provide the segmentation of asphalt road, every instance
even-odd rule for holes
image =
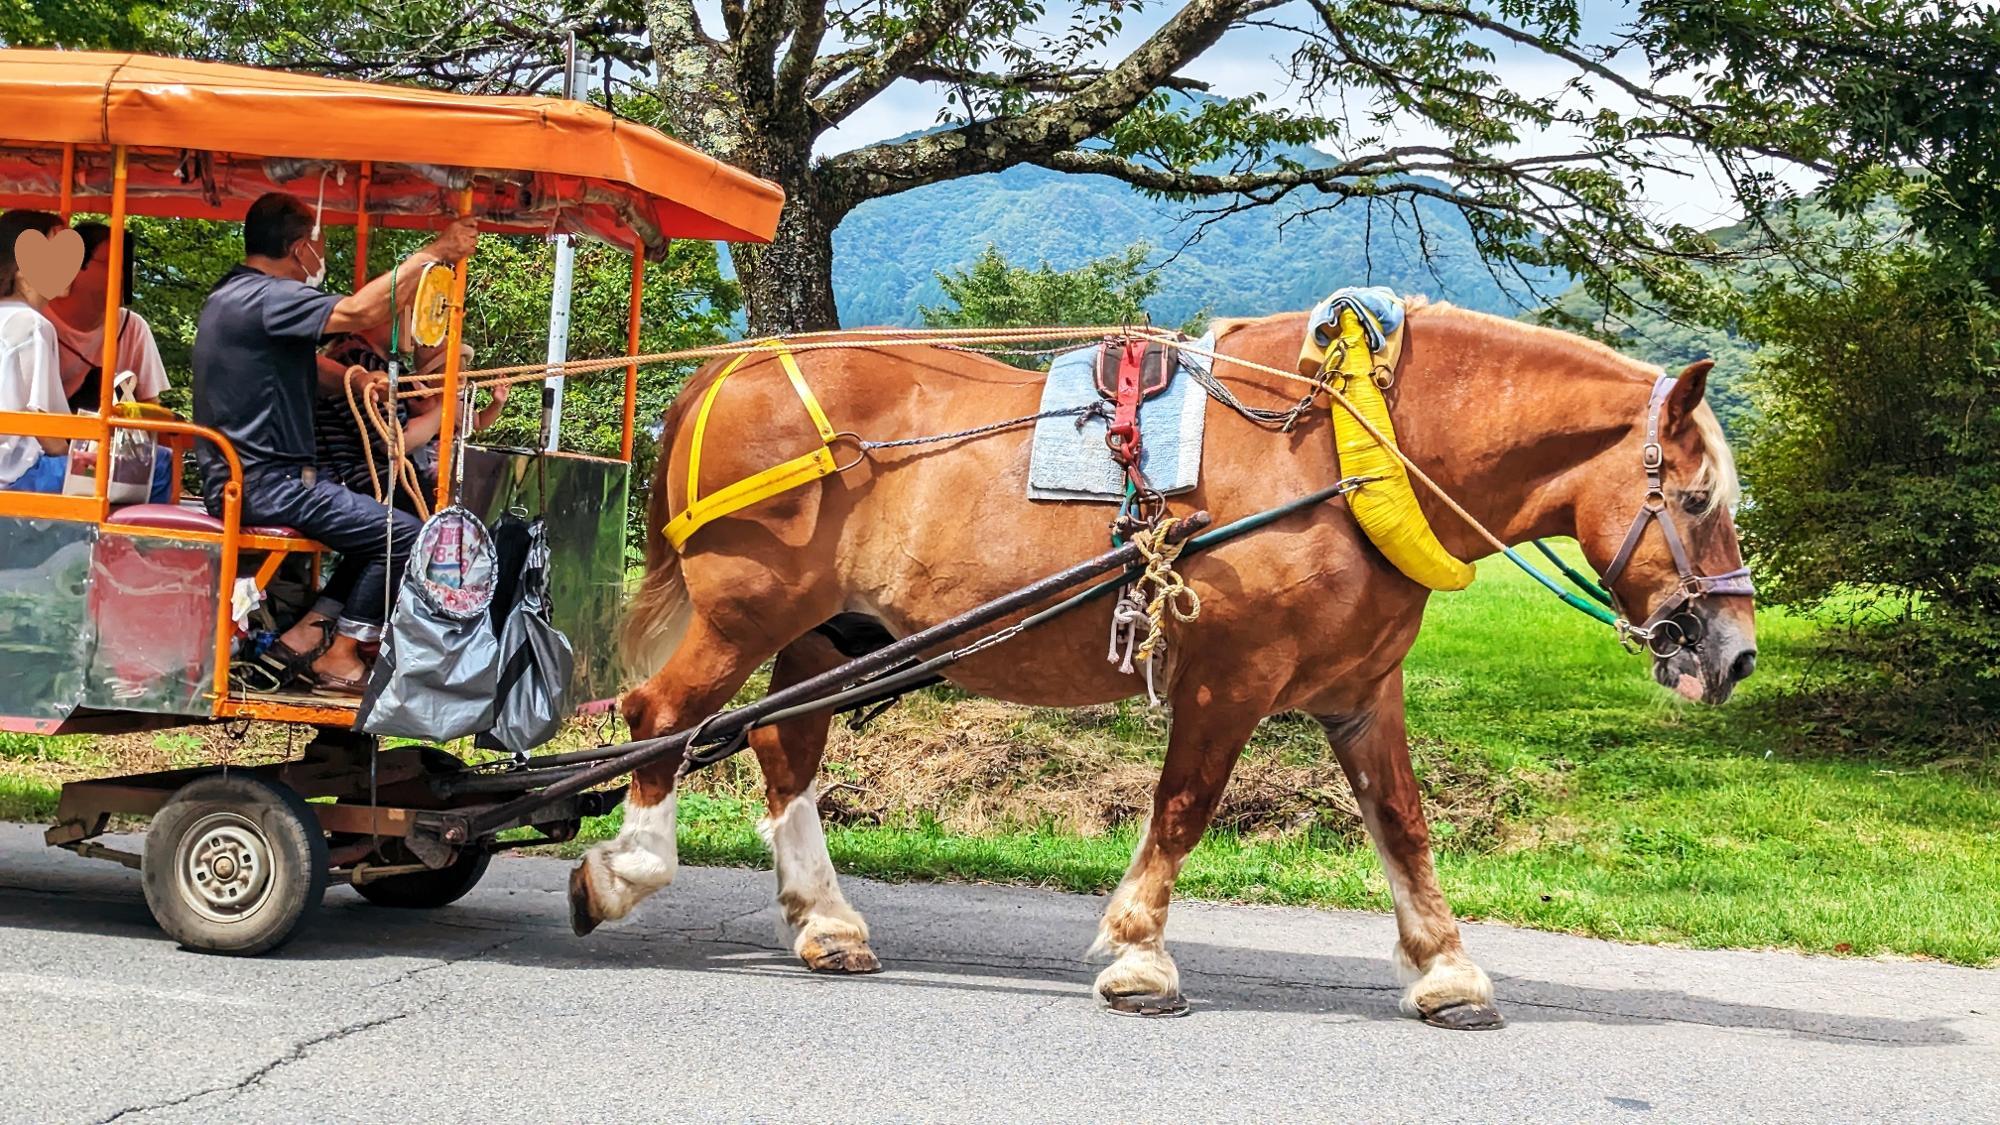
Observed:
[[[1512,1026],[1498,1033],[1446,1033],[1397,1016],[1387,960],[1394,924],[1372,913],[1178,904],[1168,933],[1196,1011],[1185,1020],[1143,1021],[1102,1012],[1087,994],[1096,967],[1081,958],[1103,900],[1026,889],[847,882],[851,898],[870,917],[887,972],[859,980],[810,976],[776,943],[768,873],[684,867],[679,882],[625,922],[580,941],[567,932],[563,862],[503,859],[468,900],[428,915],[381,910],[335,888],[315,929],[273,956],[241,961],[180,952],[149,923],[135,872],[41,848],[38,828],[0,824],[0,1119],[11,1122],[912,1120],[1133,1121],[2000,1120],[2000,972],[1925,964],[1633,947],[1484,925],[1468,927],[1468,946],[1494,976]]]

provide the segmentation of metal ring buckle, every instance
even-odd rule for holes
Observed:
[[[837,431],[827,443],[829,449],[842,438],[852,439],[856,446],[856,454],[853,460],[844,465],[836,463],[834,473],[842,473],[857,466],[867,459],[867,449],[858,434],[852,431]]]
[[[1620,645],[1632,654],[1637,654],[1645,650],[1652,637],[1651,630],[1633,624],[1629,619],[1620,617],[1614,624]]]
[[[1660,512],[1665,510],[1666,500],[1663,490],[1656,488],[1648,489],[1642,507],[1649,512]]]

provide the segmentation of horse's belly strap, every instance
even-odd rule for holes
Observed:
[[[821,444],[818,448],[735,482],[706,497],[700,494],[699,482],[706,427],[713,405],[723,384],[754,351],[737,355],[708,387],[698,410],[690,448],[686,510],[664,525],[663,534],[677,551],[703,526],[780,493],[835,473],[839,469],[830,447],[838,436],[800,371],[791,351],[778,341],[767,348],[776,355],[816,429]]]

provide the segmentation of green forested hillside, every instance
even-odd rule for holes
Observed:
[[[1196,314],[1251,315],[1308,307],[1342,284],[1377,284],[1440,296],[1472,308],[1512,315],[1536,301],[1513,276],[1511,297],[1475,252],[1464,224],[1449,207],[1427,201],[1420,203],[1428,263],[1415,227],[1385,204],[1351,202],[1318,214],[1300,213],[1327,200],[1317,195],[1218,219],[1183,247],[1200,220],[1189,217],[1190,205],[1156,201],[1115,180],[1022,166],[1000,173],[950,181],[862,205],[836,231],[835,285],[842,321],[847,325],[920,323],[920,305],[938,305],[943,295],[935,273],[967,266],[991,245],[1011,263],[1030,266],[1042,261],[1064,270],[1145,242],[1162,283],[1146,307],[1155,323],[1180,324]],[[1328,158],[1304,148],[1288,155],[1307,163]]]

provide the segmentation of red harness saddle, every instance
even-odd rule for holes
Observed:
[[[1110,338],[1100,345],[1095,372],[1095,385],[1100,396],[1115,407],[1105,440],[1115,460],[1127,469],[1135,484],[1144,485],[1137,473],[1142,444],[1139,413],[1140,403],[1165,391],[1171,383],[1178,365],[1172,350],[1156,340]]]

